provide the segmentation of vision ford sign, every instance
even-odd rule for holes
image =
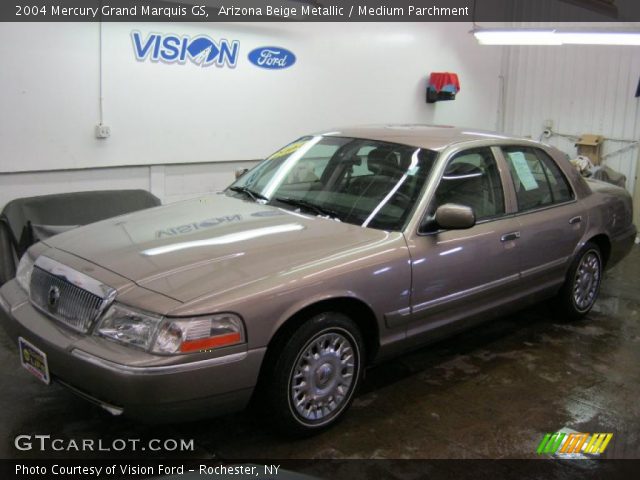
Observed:
[[[249,61],[260,68],[271,69],[283,69],[292,66],[296,60],[296,56],[290,51],[280,47],[268,46],[266,47],[260,47],[253,50],[248,54]]]
[[[223,39],[217,41],[205,35],[200,35],[193,37],[182,35],[151,33],[144,38],[138,30],[131,33],[136,60],[143,61],[149,59],[153,62],[176,63],[183,64],[188,61],[203,67],[214,65],[221,67],[225,66],[233,68],[237,64],[240,42],[236,40],[230,41]]]

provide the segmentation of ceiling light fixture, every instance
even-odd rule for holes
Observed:
[[[640,46],[640,32],[600,32],[540,30],[521,29],[517,30],[495,29],[474,29],[472,32],[480,44],[485,45],[566,45],[570,44],[591,45],[631,45]]]
[[[561,45],[560,39],[555,36],[554,30],[474,30],[473,33],[480,44],[485,45]]]

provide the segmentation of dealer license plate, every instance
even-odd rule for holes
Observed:
[[[19,347],[19,352],[22,366],[46,384],[50,384],[50,377],[46,354],[20,336],[18,339]]]

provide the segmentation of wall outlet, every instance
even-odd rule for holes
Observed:
[[[95,134],[96,138],[102,139],[109,138],[111,134],[111,127],[103,124],[97,124],[95,128]]]
[[[554,123],[552,119],[546,119],[543,124],[543,129],[548,130],[553,130]]]

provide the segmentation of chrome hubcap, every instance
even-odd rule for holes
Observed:
[[[573,294],[574,302],[578,309],[585,310],[589,308],[593,303],[597,295],[600,281],[600,259],[596,253],[590,251],[585,254],[581,260],[575,275]]]
[[[353,384],[356,366],[356,360],[352,342],[344,335],[337,333],[325,333],[314,339],[306,345],[296,362],[292,374],[290,392],[292,405],[296,411],[302,418],[315,421],[325,419],[345,404]]]

